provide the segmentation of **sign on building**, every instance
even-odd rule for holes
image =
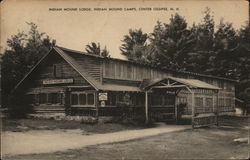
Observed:
[[[105,101],[101,101],[101,107],[105,107]]]
[[[108,94],[106,93],[99,93],[99,101],[104,101],[108,100]]]
[[[73,79],[55,79],[51,80],[43,80],[43,84],[45,85],[50,84],[64,84],[73,83]]]

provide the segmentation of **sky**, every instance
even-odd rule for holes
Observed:
[[[211,0],[207,1],[195,0],[179,0],[175,1],[159,0],[154,1],[140,0],[134,1],[108,0],[104,1],[96,0],[89,1],[71,0],[16,0],[4,0],[1,4],[1,38],[1,53],[7,47],[6,40],[15,34],[22,31],[26,32],[30,29],[26,22],[33,22],[37,25],[40,32],[44,32],[52,38],[56,40],[57,45],[75,50],[84,51],[86,45],[91,42],[98,42],[101,44],[101,48],[107,47],[110,52],[111,57],[124,59],[120,52],[119,48],[122,43],[123,36],[127,34],[129,29],[137,29],[141,28],[144,33],[151,33],[158,20],[167,24],[171,15],[178,13],[183,16],[184,16],[189,25],[200,23],[203,17],[203,12],[207,6],[210,8],[214,16],[215,24],[218,25],[220,20],[223,18],[225,22],[232,22],[234,28],[238,29],[246,24],[246,22],[249,18],[248,5],[248,1],[238,0]],[[122,8],[122,11],[118,10],[108,10],[111,8]],[[142,11],[140,8],[151,8],[151,11],[147,10]],[[102,8],[103,10],[96,11],[94,8]],[[70,8],[75,8],[76,10]]]

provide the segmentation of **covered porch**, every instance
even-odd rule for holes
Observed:
[[[218,114],[218,93],[220,88],[196,79],[185,79],[173,77],[168,77],[160,79],[144,79],[139,88],[145,92],[145,123],[149,123],[153,118],[155,113],[159,110],[157,116],[163,115],[167,117],[172,116],[173,120],[177,122],[184,110],[188,110],[185,114],[191,118],[193,128],[203,126],[218,124],[217,118]],[[156,105],[154,101],[158,98],[162,96],[163,102],[171,102],[169,103],[163,103]],[[180,99],[179,95],[183,95],[184,93],[186,97],[186,103],[180,103]],[[170,95],[172,96],[165,96]]]

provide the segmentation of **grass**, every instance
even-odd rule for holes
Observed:
[[[219,117],[220,127],[211,127],[196,129],[192,130],[192,129],[149,137],[120,143],[104,144],[91,146],[73,150],[69,150],[65,152],[61,152],[42,154],[19,155],[19,156],[8,157],[5,159],[18,160],[58,160],[123,160],[151,160],[155,159],[159,160],[172,159],[247,159],[249,156],[249,144],[234,142],[233,139],[248,137],[249,135],[248,131],[245,127],[249,126],[249,118],[245,118],[228,116]]]
[[[124,130],[137,129],[145,128],[145,126],[139,125],[141,126],[128,124],[110,123],[106,123],[90,124],[86,124],[76,121],[59,120],[41,119],[3,119],[2,122],[3,125],[2,130],[4,131],[23,132],[31,130],[45,130],[66,129],[81,129],[90,134],[99,133],[107,133],[120,131]]]

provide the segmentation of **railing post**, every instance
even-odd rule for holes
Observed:
[[[147,125],[149,120],[148,115],[148,91],[146,91],[145,94],[145,122]]]

